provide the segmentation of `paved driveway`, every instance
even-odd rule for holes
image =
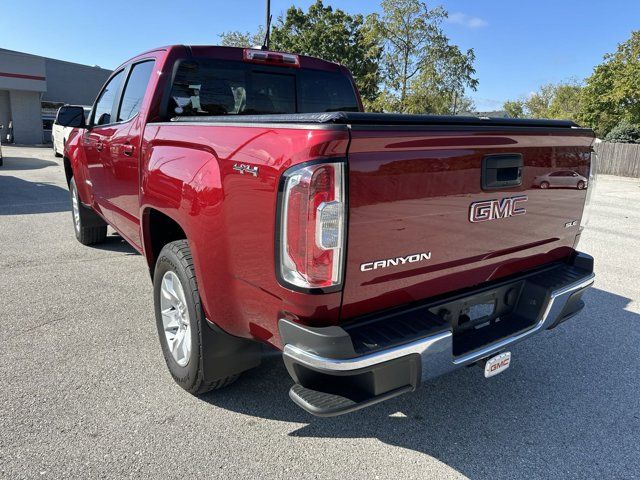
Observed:
[[[587,309],[574,320],[514,347],[511,369],[487,381],[479,368],[465,369],[426,384],[417,392],[350,415],[332,419],[316,419],[294,406],[286,395],[291,382],[276,353],[265,360],[260,368],[248,373],[232,388],[197,399],[175,386],[164,365],[155,330],[151,285],[144,260],[114,235],[100,248],[83,247],[74,239],[62,164],[48,149],[4,147],[5,164],[0,173],[0,478],[154,477],[159,478],[404,478],[629,478],[640,475],[640,181],[602,176],[590,229],[583,236],[581,248],[597,258],[597,285],[586,295]]]

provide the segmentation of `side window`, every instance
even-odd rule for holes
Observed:
[[[93,121],[94,125],[103,125],[112,123],[111,117],[115,99],[121,83],[123,75],[123,71],[120,71],[110,80],[100,95],[95,107],[94,119]]]
[[[127,81],[123,94],[117,120],[118,122],[128,120],[132,118],[139,112],[149,81],[154,65],[154,61],[146,61],[134,65]]]

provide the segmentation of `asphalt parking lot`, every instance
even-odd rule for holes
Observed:
[[[152,290],[144,259],[113,234],[98,248],[84,247],[74,239],[62,164],[49,149],[3,146],[5,160],[0,176],[0,478],[93,478],[97,477],[210,478],[630,478],[640,476],[640,180],[600,177],[590,227],[583,235],[580,248],[596,257],[597,284],[586,296],[587,309],[570,322],[513,347],[512,368],[487,381],[479,368],[464,369],[422,386],[419,391],[350,415],[332,419],[316,419],[294,406],[286,396],[291,382],[277,354],[265,359],[261,367],[244,375],[233,387],[196,399],[174,384],[164,364],[158,342],[152,308]]]

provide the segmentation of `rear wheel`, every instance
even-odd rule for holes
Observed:
[[[179,240],[167,244],[161,251],[156,264],[154,275],[154,299],[157,328],[165,362],[174,380],[185,390],[196,395],[224,387],[234,382],[240,375],[234,374],[207,380],[204,370],[204,361],[205,350],[202,340],[204,332],[201,330],[210,328],[206,323],[202,307],[190,250],[187,240]]]
[[[540,188],[543,189],[548,189],[549,187],[549,183],[545,181],[543,181],[542,183],[541,181]]]
[[[75,180],[72,176],[69,186],[72,206],[72,213],[75,235],[78,240],[85,245],[92,245],[104,241],[107,234],[107,225],[94,211],[82,204],[79,196]]]

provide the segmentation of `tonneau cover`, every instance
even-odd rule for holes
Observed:
[[[419,115],[380,113],[350,112],[333,112],[285,114],[248,115],[187,116],[172,117],[171,122],[193,122],[204,123],[208,122],[223,123],[274,123],[331,124],[368,125],[445,125],[531,127],[564,128],[579,127],[574,122],[562,120],[534,119],[500,118],[463,116]]]

